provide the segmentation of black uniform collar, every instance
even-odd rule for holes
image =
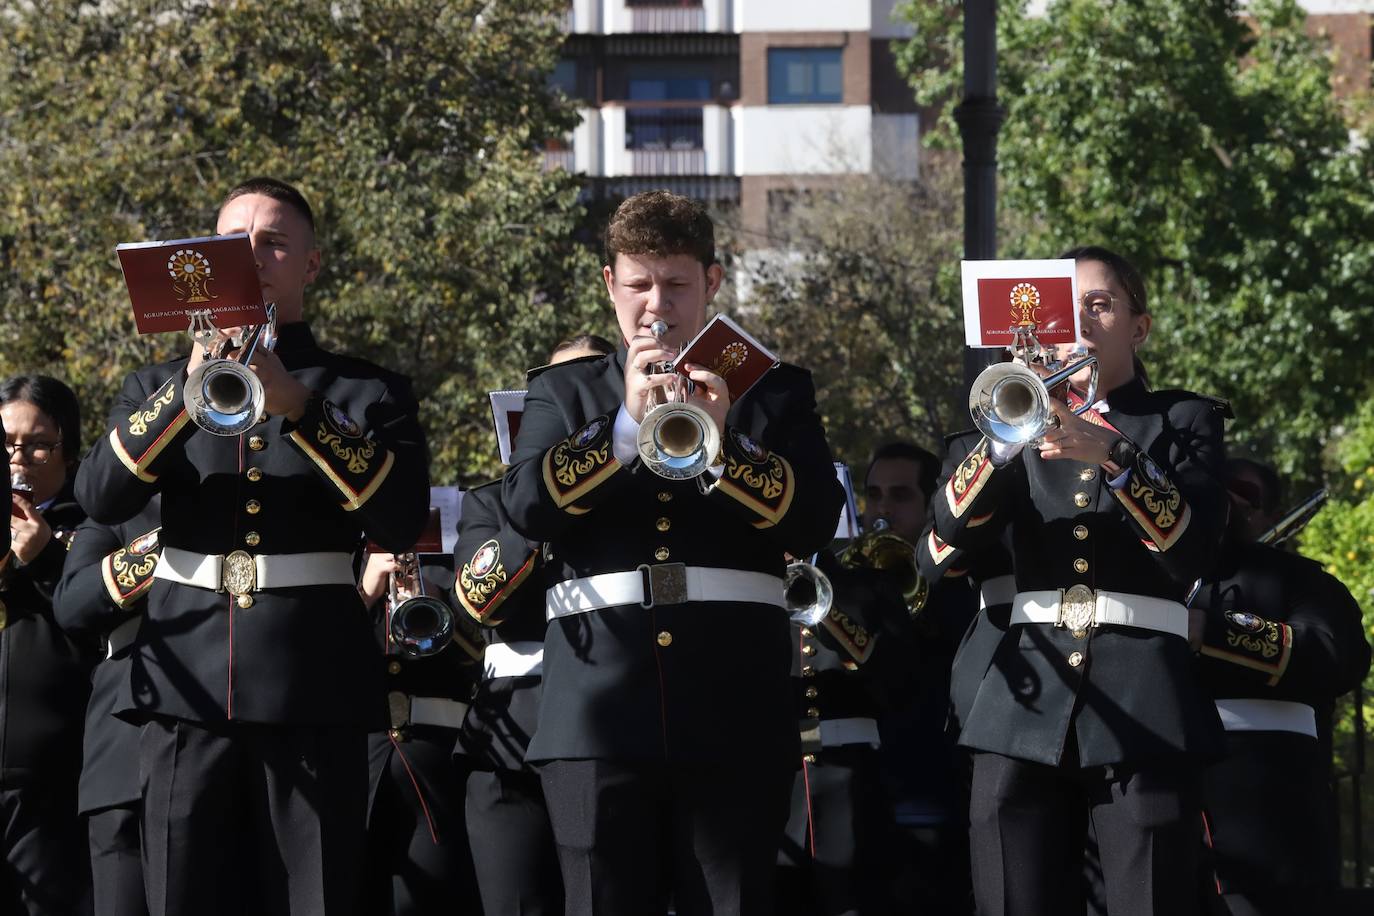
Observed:
[[[277,342],[273,349],[277,353],[304,351],[304,350],[317,349],[318,345],[307,321],[300,321],[279,325],[277,329]]]
[[[1099,400],[1105,400],[1112,411],[1121,410],[1131,412],[1144,408],[1150,393],[1140,377],[1137,375],[1105,395],[1099,395]]]

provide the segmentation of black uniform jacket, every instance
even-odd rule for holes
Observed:
[[[1316,712],[1317,739],[1289,731],[1228,731],[1226,758],[1205,771],[1206,806],[1211,816],[1218,874],[1226,887],[1252,888],[1338,882],[1330,766],[1333,707],[1337,697],[1357,687],[1369,670],[1372,651],[1363,631],[1360,608],[1346,588],[1313,561],[1271,547],[1253,544],[1227,547],[1215,575],[1205,582],[1194,603],[1209,613],[1200,657],[1204,680],[1214,697],[1284,700],[1310,705]]]
[[[97,655],[94,640],[72,639],[60,628],[54,616],[52,598],[68,556],[68,543],[85,516],[67,485],[41,513],[54,535],[32,563],[19,566],[11,555],[0,578],[0,598],[4,611],[4,625],[0,632],[0,786],[12,788],[43,779],[76,778],[81,761],[81,724],[90,690],[89,673]]]
[[[465,492],[454,563],[458,571],[455,589],[457,598],[471,618],[486,625],[485,636],[490,643],[542,643],[545,635],[545,586],[542,550],[512,528],[501,502],[501,484],[497,481]],[[480,770],[517,770],[527,768],[525,757],[537,724],[543,677],[536,676],[482,677],[461,731],[454,754],[465,756],[469,767]]]
[[[1001,467],[994,466],[987,440],[980,440],[943,483],[934,500],[934,519],[926,534],[928,558],[938,565],[954,549],[975,550],[995,543],[1009,526],[1018,591],[1059,590],[1075,586],[1182,601],[1193,581],[1209,567],[1224,526],[1226,497],[1217,472],[1223,459],[1222,426],[1224,404],[1182,391],[1150,391],[1137,378],[1107,394],[1108,410],[1088,417],[1114,427],[1142,452],[1121,488],[1110,487],[1101,468],[1070,460],[1044,460],[1030,447]],[[960,742],[971,748],[1047,764],[1059,764],[1067,746],[1075,746],[1081,765],[1133,764],[1184,753],[1215,755],[1223,738],[1215,711],[1197,678],[1191,650],[1184,637],[1141,628],[1114,626],[1088,628],[1080,639],[1070,629],[1048,624],[1011,625],[998,648],[963,727]]]
[[[668,482],[644,468],[639,460],[623,467],[613,453],[613,424],[623,399],[625,348],[604,358],[552,367],[532,380],[510,469],[503,482],[503,501],[513,526],[531,540],[552,545],[552,580],[635,570],[643,564],[669,563],[750,570],[782,577],[785,552],[807,557],[830,542],[843,499],[819,417],[809,373],[786,364],[771,371],[730,409],[722,445],[724,473],[719,480]],[[545,689],[530,759],[593,758],[715,762],[754,758],[796,761],[798,738],[791,697],[789,622],[780,608],[746,603],[720,602],[653,607],[621,606],[557,619],[548,627],[544,660]]]
[[[110,527],[88,519],[78,529],[54,602],[57,620],[69,633],[84,639],[104,638],[125,621],[140,617],[146,610],[146,596],[154,581],[152,575],[159,558],[158,530],[160,515],[159,500],[155,499],[130,521]],[[129,676],[131,644],[97,665],[91,676],[91,695],[86,710],[79,802],[81,814],[134,803],[140,799],[138,728],[112,715]]]
[[[258,555],[356,551],[365,534],[385,549],[401,552],[415,543],[426,520],[428,505],[427,454],[408,380],[371,364],[320,349],[304,322],[281,326],[276,351],[286,368],[315,393],[299,423],[270,416],[239,437],[213,436],[190,424],[183,402],[186,359],[138,370],[127,378],[111,415],[112,431],[94,446],[77,479],[77,495],[94,519],[112,524],[131,518],[154,493],[162,492],[162,546],[218,556],[242,549]],[[135,647],[126,715],[151,713],[197,721],[239,720],[265,723],[386,727],[379,654],[360,598],[353,583],[258,591],[250,608],[238,607],[231,595],[158,579],[150,590],[148,614]]]

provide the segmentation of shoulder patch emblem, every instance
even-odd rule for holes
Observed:
[[[1151,487],[1158,491],[1165,491],[1170,489],[1170,483],[1158,465],[1145,454],[1141,452],[1138,463],[1139,468]]]
[[[598,417],[587,424],[572,437],[572,444],[574,448],[585,449],[599,437],[609,421],[606,417]]]
[[[362,436],[362,431],[358,424],[346,413],[336,405],[326,400],[323,405],[324,414],[336,433],[351,438],[358,438]]]
[[[156,549],[158,546],[159,535],[160,529],[155,529],[136,538],[129,544],[127,549],[128,553],[136,555],[142,555]]]
[[[731,428],[730,432],[738,448],[754,463],[763,463],[767,457],[767,451],[759,444],[739,430]]]
[[[494,538],[483,544],[474,554],[470,566],[470,574],[475,579],[482,579],[488,576],[497,567],[500,557],[500,545]]]
[[[1254,633],[1258,632],[1265,627],[1265,621],[1253,614],[1236,611],[1227,611],[1224,616],[1230,624],[1247,632]]]

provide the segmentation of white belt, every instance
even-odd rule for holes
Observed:
[[[1299,702],[1251,698],[1216,699],[1215,704],[1225,731],[1285,731],[1306,735],[1313,738],[1317,738],[1315,709]]]
[[[1188,610],[1179,602],[1134,594],[1094,591],[1076,585],[1073,589],[1022,592],[1016,593],[1009,621],[1011,625],[1033,623],[1063,624],[1072,628],[1077,622],[1085,626],[1110,625],[1127,626],[1176,635],[1186,640],[1188,636]]]
[[[879,732],[876,720],[869,718],[839,718],[837,719],[821,719],[819,723],[820,740],[823,747],[837,747],[846,745],[865,744],[877,749],[881,744]]]
[[[317,585],[354,585],[356,580],[351,555],[343,552],[314,552],[287,554],[253,555],[239,550],[227,556],[202,554],[164,546],[153,577],[215,591],[228,591],[238,594],[265,589],[287,588]]]
[[[410,709],[409,720],[411,724],[457,729],[461,727],[468,711],[468,704],[446,698],[416,696],[410,698]]]
[[[106,638],[107,646],[107,660],[131,645],[136,638],[142,618],[140,614],[124,622],[111,631]]]
[[[610,607],[637,604],[648,609],[660,604],[721,601],[764,604],[785,608],[784,584],[780,577],[752,571],[722,568],[691,567],[680,564],[658,564],[624,572],[602,574],[564,581],[547,590],[546,597],[546,616],[548,620]]]
[[[1009,574],[991,578],[982,582],[980,586],[980,610],[985,610],[991,606],[1011,604],[1016,594],[1015,576]]]
[[[513,642],[493,642],[486,647],[483,658],[485,675],[490,679],[507,677],[534,676],[542,676],[542,667],[544,644],[538,641],[517,641]]]

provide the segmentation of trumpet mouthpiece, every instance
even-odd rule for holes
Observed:
[[[650,325],[650,330],[654,337],[661,340],[668,331],[668,325],[663,320],[656,320]]]

